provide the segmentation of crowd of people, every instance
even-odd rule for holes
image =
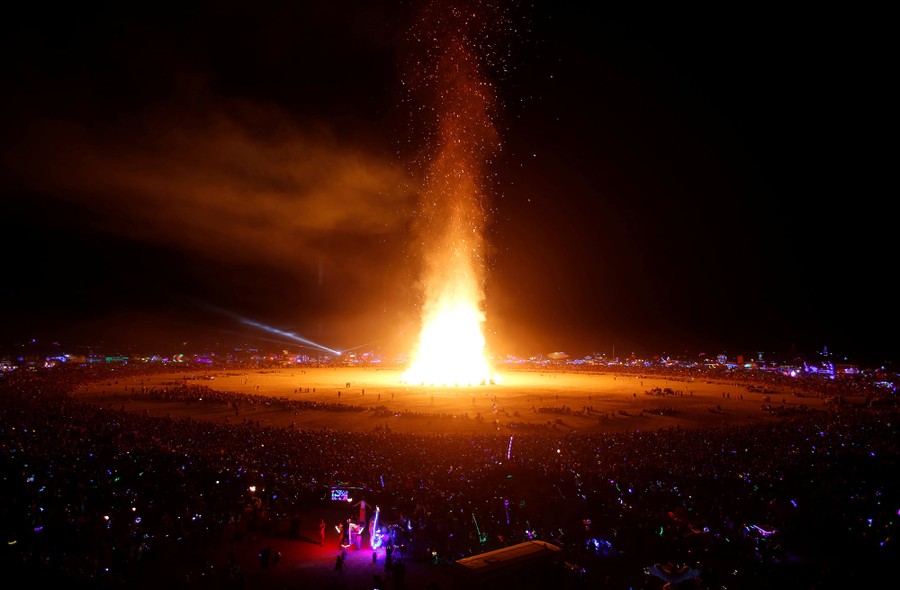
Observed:
[[[385,522],[397,525],[396,554],[406,560],[429,560],[438,568],[459,558],[539,538],[559,546],[566,556],[557,587],[654,588],[663,564],[676,564],[699,574],[682,583],[705,588],[810,588],[853,587],[883,579],[898,555],[900,423],[895,407],[841,406],[750,426],[570,435],[548,430],[468,436],[376,432],[353,436],[337,431],[265,427],[251,421],[223,424],[185,418],[160,418],[79,402],[70,395],[77,385],[134,370],[118,367],[14,371],[0,377],[0,474],[0,526],[4,567],[36,582],[64,584],[69,588],[141,588],[163,583],[171,587],[239,587],[231,564],[217,562],[215,549],[251,532],[270,532],[324,502],[334,482],[353,482],[380,508]],[[171,563],[180,564],[177,580],[171,577]]]

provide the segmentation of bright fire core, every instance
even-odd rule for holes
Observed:
[[[440,303],[433,316],[426,319],[420,338],[419,347],[412,367],[403,374],[403,382],[424,385],[475,385],[492,383],[496,381],[485,355],[485,339],[482,332],[483,314],[469,301],[449,297]]]

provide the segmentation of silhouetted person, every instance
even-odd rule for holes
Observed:
[[[394,586],[399,589],[404,587],[405,565],[402,559],[398,559],[396,563],[393,567],[392,575],[394,582]]]
[[[270,546],[266,546],[261,550],[259,554],[260,564],[261,568],[266,571],[269,570],[271,559],[272,551]]]
[[[384,569],[385,575],[389,577],[391,575],[393,568],[393,562],[392,553],[390,550],[390,545],[388,545],[385,556],[384,565]]]

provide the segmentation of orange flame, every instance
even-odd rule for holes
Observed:
[[[464,386],[486,384],[496,381],[485,355],[485,339],[482,333],[483,314],[468,301],[463,299],[455,301],[450,298],[441,302],[431,318],[426,318],[420,337],[419,347],[413,364],[403,375],[403,382],[424,385],[459,385]]]
[[[480,60],[473,43],[471,14],[453,9],[448,10],[439,2],[431,5],[421,24],[427,31],[416,38],[435,44],[426,49],[426,54],[436,59],[428,65],[434,68],[415,71],[415,82],[437,108],[427,111],[435,114],[434,136],[429,138],[435,154],[428,167],[421,199],[420,226],[425,266],[423,275],[424,293],[422,328],[412,364],[402,377],[403,382],[424,385],[479,385],[499,382],[499,376],[493,374],[488,359],[483,327],[484,228],[486,224],[481,183],[483,167],[500,145],[491,117],[495,101],[493,86],[481,73]]]

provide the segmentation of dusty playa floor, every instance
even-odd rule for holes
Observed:
[[[403,384],[401,370],[353,368],[294,368],[274,370],[218,371],[145,375],[95,383],[81,387],[75,394],[80,400],[157,416],[183,417],[233,423],[249,420],[270,426],[362,432],[385,428],[395,432],[438,433],[509,433],[549,429],[564,433],[651,431],[675,427],[692,428],[747,424],[779,419],[766,407],[825,409],[823,398],[798,397],[785,390],[765,390],[736,382],[602,374],[510,371],[501,374],[501,383],[469,387],[428,387]],[[184,384],[201,385],[218,391],[243,394],[237,412],[232,405],[207,399],[199,403],[149,398],[143,391],[173,389]],[[267,403],[267,398],[306,403]]]
[[[267,426],[361,432],[389,427],[393,432],[478,434],[498,433],[510,436],[524,431],[575,433],[653,431],[675,427],[694,428],[747,424],[780,419],[763,408],[768,404],[790,408],[824,409],[822,398],[794,396],[790,391],[770,391],[730,381],[684,380],[621,375],[544,372],[505,372],[500,384],[474,387],[425,387],[402,384],[401,371],[354,368],[278,369],[274,370],[219,371],[146,375],[97,382],[82,387],[74,394],[84,402],[162,417],[199,419],[236,424],[248,420]],[[334,570],[335,559],[341,550],[334,525],[348,516],[346,504],[336,502],[311,507],[298,516],[299,535],[291,536],[279,531],[246,537],[210,550],[214,564],[237,563],[245,577],[244,587],[265,590],[300,588],[370,589],[374,587],[448,590],[460,587],[450,568],[433,566],[429,561],[408,560],[405,585],[386,577],[386,585],[376,584],[375,576],[385,576],[383,550],[372,559],[371,549],[349,550],[343,570]],[[262,569],[258,556],[266,546],[282,555],[277,567]],[[182,391],[186,384],[189,394],[176,399],[148,395],[148,391]],[[318,545],[317,524],[322,517],[328,522],[324,546]],[[655,578],[644,580],[646,587],[660,587]],[[227,400],[240,399],[237,413]]]

